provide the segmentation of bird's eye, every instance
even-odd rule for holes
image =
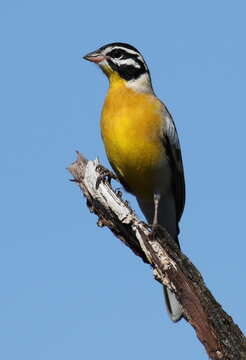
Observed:
[[[110,54],[111,57],[114,58],[119,58],[123,57],[124,54],[123,53],[120,49],[114,49]]]

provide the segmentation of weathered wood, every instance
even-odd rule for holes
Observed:
[[[246,339],[239,328],[217,302],[205,285],[200,273],[185,255],[181,251],[165,229],[160,229],[153,237],[147,224],[139,220],[134,212],[122,198],[120,193],[115,192],[107,181],[101,181],[97,187],[99,174],[97,170],[100,161],[88,161],[79,152],[77,159],[68,169],[87,199],[87,204],[91,212],[95,213],[99,217],[98,226],[108,226],[115,235],[137,255],[152,266],[156,280],[167,286],[174,292],[184,308],[184,317],[194,328],[198,337],[204,346],[210,358],[214,360],[220,359],[231,360],[246,360]]]

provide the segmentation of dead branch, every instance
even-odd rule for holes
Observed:
[[[155,238],[151,238],[149,226],[138,219],[134,212],[122,198],[120,193],[115,192],[107,181],[96,184],[99,176],[97,170],[98,160],[88,161],[78,153],[77,159],[68,169],[85,196],[90,210],[98,216],[98,225],[107,227],[137,255],[152,266],[156,280],[166,285],[174,292],[184,308],[184,317],[193,327],[211,359],[238,360],[246,359],[246,340],[238,326],[234,323],[232,318],[223,310],[221,306],[214,298],[206,286],[200,273],[190,261],[179,249],[165,229],[159,231]]]

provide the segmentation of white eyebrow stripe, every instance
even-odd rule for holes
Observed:
[[[112,47],[108,47],[100,52],[104,55],[106,55],[110,52],[112,52],[110,51],[114,48],[111,46]]]
[[[139,52],[129,49],[125,47],[117,46],[112,47],[110,50],[112,50],[112,48],[115,49],[120,49],[125,51],[129,53],[130,54],[139,55]]]
[[[130,54],[137,55],[137,58],[143,62],[145,65],[145,62],[143,58],[139,52],[129,49],[125,47],[118,46],[114,46],[116,47],[113,47],[113,49],[120,49],[125,51],[129,53]],[[111,47],[110,52],[112,49]]]
[[[108,50],[105,53],[105,55],[111,52],[112,49],[118,49],[123,50],[128,53],[130,54],[137,55],[138,58],[142,60],[143,60],[143,59],[139,52],[135,51],[131,49],[129,49],[125,47],[118,46],[114,46],[112,47],[107,48],[104,50]]]

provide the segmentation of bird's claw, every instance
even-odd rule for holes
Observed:
[[[122,198],[122,190],[121,192],[120,188],[116,188],[115,191],[118,197],[121,198]]]
[[[149,235],[150,239],[153,240],[157,238],[160,238],[162,236],[163,230],[161,226],[156,223],[154,223],[149,227],[151,227],[151,231]]]
[[[115,174],[101,165],[97,165],[96,170],[99,174],[99,175],[96,182],[96,189],[98,189],[100,182],[105,182],[107,180],[110,184],[111,179],[113,179],[117,180],[117,178]]]

